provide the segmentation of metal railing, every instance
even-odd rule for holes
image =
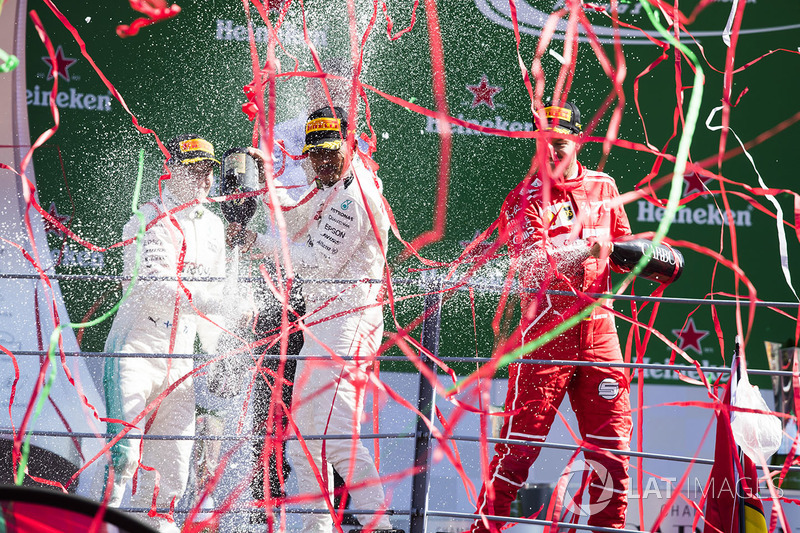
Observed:
[[[410,533],[424,533],[428,517],[476,519],[481,515],[433,510],[429,508],[432,435],[422,418],[417,417],[415,433],[361,433],[361,439],[414,439],[414,474],[412,480],[410,509],[387,509],[379,512],[389,515],[408,515],[410,520]],[[446,290],[476,288],[488,290],[504,290],[501,284],[465,284],[461,282],[430,278],[426,280],[393,280],[395,284],[419,284],[425,291],[421,343],[427,352],[445,363],[456,362],[487,363],[489,358],[439,356],[439,340],[443,294]],[[732,370],[727,367],[589,361],[540,359],[521,359],[514,362],[520,364],[610,367],[728,374]],[[704,305],[750,305],[747,301],[727,299],[712,299],[674,298],[604,294],[593,294],[589,296],[619,300],[656,301],[666,303]],[[126,434],[120,438],[148,440],[238,441],[244,439],[257,440],[268,438],[263,435],[252,435],[187,436]],[[219,355],[86,352],[62,352],[66,357],[200,358],[211,359]],[[432,383],[420,373],[417,409],[430,420],[435,420],[436,394]],[[554,524],[565,528],[601,532],[632,531],[542,520],[495,516],[486,516],[487,520],[546,526]],[[659,460],[687,462],[702,465],[714,465],[713,459],[654,453],[600,449],[606,453]],[[488,437],[486,442],[575,451],[596,451],[579,445]],[[128,281],[131,277],[99,275],[53,275],[49,279],[65,281]],[[32,430],[29,434],[54,437],[114,438],[116,433],[87,433]],[[301,360],[314,359],[330,359],[330,356],[288,355],[280,356],[258,355],[264,359],[281,358]],[[383,280],[307,280],[302,283],[383,283]],[[748,369],[750,375],[793,376],[793,372],[755,369]],[[800,307],[796,302],[759,302],[755,304],[760,307],[795,308]],[[282,512],[302,514],[315,513],[328,513],[329,509],[314,509],[283,507]],[[352,435],[303,435],[304,440],[352,439]],[[435,375],[437,370],[434,360],[420,352],[422,363]],[[0,274],[0,278],[40,280],[38,275]],[[39,350],[14,351],[14,356],[42,356],[49,352]],[[468,442],[480,442],[480,437],[452,434],[449,439]],[[375,356],[376,361],[409,361],[404,356]],[[175,281],[178,277],[138,277],[139,281]],[[184,277],[182,281],[224,281],[226,278]],[[357,510],[348,508],[346,512],[352,514],[375,514],[375,510]],[[12,429],[0,427],[0,435],[12,435]],[[227,509],[232,513],[253,511],[254,507],[243,509]],[[148,512],[147,508],[122,508],[131,512]],[[522,289],[515,286],[512,291],[539,292],[534,289]],[[564,291],[546,291],[551,294],[575,295]],[[252,354],[242,353],[233,356],[252,359]],[[175,513],[186,514],[191,509],[175,509]],[[769,470],[781,470],[782,465],[768,466]],[[791,466],[788,471],[800,472],[800,466]],[[297,440],[293,436],[285,436],[283,440]],[[243,278],[242,281],[252,281],[260,278]],[[341,357],[349,361],[355,357]],[[204,513],[214,510],[202,509]]]
[[[392,285],[416,285],[428,290],[432,287],[437,287],[441,290],[464,290],[475,289],[496,292],[508,291],[512,293],[539,293],[539,289],[521,287],[516,281],[507,287],[502,283],[481,282],[435,278],[431,275],[419,279],[407,278],[392,278]],[[622,301],[655,302],[674,304],[732,306],[738,305],[747,306],[752,305],[746,298],[702,298],[650,296],[604,293],[583,293],[588,297]],[[121,282],[132,280],[131,276],[96,274],[60,274],[48,273],[46,278],[56,281],[112,281]],[[380,284],[384,283],[384,279],[313,279],[294,276],[296,281],[305,284],[348,284],[363,283]],[[752,304],[757,307],[770,307],[796,309],[800,307],[800,302],[772,301],[757,300]],[[182,282],[226,282],[229,278],[206,276],[181,276]],[[0,273],[0,279],[40,280],[42,276],[35,274]],[[137,281],[178,281],[178,276],[138,276]],[[547,289],[546,294],[562,296],[575,296],[574,292]],[[242,277],[237,281],[244,282],[264,281],[259,277]]]

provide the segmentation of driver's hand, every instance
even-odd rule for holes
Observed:
[[[242,225],[236,222],[230,222],[226,230],[226,244],[231,247],[238,243],[236,239],[242,231],[243,228]]]
[[[594,240],[594,242],[591,242],[590,255],[595,258],[607,258],[610,254],[613,249],[613,245],[611,241],[607,240]]]

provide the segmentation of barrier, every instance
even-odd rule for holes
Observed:
[[[415,432],[381,433],[360,433],[361,439],[414,439],[414,469],[409,509],[364,510],[347,508],[349,514],[373,514],[380,512],[395,516],[409,516],[411,533],[425,533],[428,519],[432,517],[475,519],[478,515],[429,509],[432,436],[426,424],[418,416]],[[491,290],[499,287],[489,284],[463,284],[437,279],[421,283],[410,280],[398,280],[394,283],[417,283],[425,289],[421,344],[433,356],[447,363],[459,362],[482,363],[487,358],[475,357],[439,356],[439,338],[444,289],[481,288]],[[585,361],[521,359],[518,364],[544,364],[578,366],[614,367],[633,369],[650,369],[727,374],[732,370],[727,367],[660,364],[656,363],[590,362]],[[63,352],[64,357],[116,358],[121,357],[154,358],[193,358],[209,360],[221,354],[195,354],[79,352]],[[122,439],[217,441],[234,442],[265,439],[264,435],[196,435],[192,436],[156,435],[127,435]],[[634,457],[708,465],[714,464],[713,459],[670,454],[602,449],[609,453]],[[431,383],[421,373],[416,408],[430,420],[435,420],[436,392]],[[714,305],[736,304],[735,300],[709,300],[682,298],[659,298],[624,295],[593,295],[616,299]],[[562,450],[573,452],[590,449],[572,444],[487,437],[486,441],[493,444],[504,443]],[[53,437],[110,439],[116,435],[112,433],[87,433],[64,431],[30,430],[28,434]],[[62,275],[50,277],[67,281],[124,281],[129,278],[117,276],[83,276]],[[551,521],[534,519],[488,516],[488,520],[500,520],[510,523],[544,526],[553,525]],[[555,525],[578,530],[605,532],[634,530],[601,528],[578,524],[556,522]],[[311,509],[296,507],[282,507],[280,511],[291,514],[313,514],[328,513],[329,509]],[[304,441],[352,439],[352,435],[328,435],[303,435]],[[749,374],[768,376],[794,376],[792,371],[751,369]],[[797,308],[800,304],[793,302],[757,302],[758,306]],[[14,351],[15,356],[43,357],[47,352],[41,350]],[[453,434],[448,437],[454,441],[479,442],[480,438],[468,435]],[[432,359],[423,352],[420,356],[423,363],[431,372],[436,373],[437,368]],[[303,280],[303,283],[357,283],[359,280]],[[290,356],[285,359],[308,360],[328,360],[329,356]],[[376,361],[408,361],[404,356],[375,356]],[[38,279],[38,276],[1,274],[0,277]],[[120,510],[137,513],[150,511],[146,508],[127,507]],[[182,278],[186,281],[221,281],[217,278]],[[14,429],[0,427],[0,435],[14,435]],[[247,513],[251,508],[239,509],[224,509],[228,513]],[[176,514],[190,514],[191,508],[178,508],[173,510]],[[770,471],[781,471],[782,465],[767,465]],[[800,473],[800,466],[791,466],[786,470]],[[253,357],[244,352],[230,357]],[[286,441],[298,439],[295,435],[283,437]],[[273,359],[281,357],[264,355],[262,359]],[[383,280],[360,280],[380,284]],[[178,279],[161,277],[152,280]],[[548,293],[564,294],[561,290]],[[341,358],[352,361],[352,356]],[[158,509],[160,513],[170,509]],[[202,509],[209,512],[219,510]]]

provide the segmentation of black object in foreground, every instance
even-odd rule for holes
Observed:
[[[35,532],[40,533],[83,533],[90,530],[96,515],[101,513],[101,504],[72,494],[65,494],[57,490],[34,487],[0,486],[0,530],[15,533]],[[99,531],[116,531],[120,533],[157,533],[156,530],[144,524],[137,519],[116,509],[107,507],[102,510],[103,515],[97,525]]]
[[[258,191],[260,187],[258,180],[258,170],[255,160],[247,153],[246,148],[232,148],[224,153],[222,160],[221,194],[227,196]],[[221,205],[221,209],[228,222],[237,222],[245,228],[255,213],[257,206],[257,199],[253,196],[224,201]]]
[[[613,243],[613,248],[610,254],[610,260],[618,267],[628,272],[639,262],[649,248],[653,248],[652,255],[648,263],[637,276],[662,283],[671,283],[679,278],[684,268],[684,258],[679,251],[662,242],[655,246],[650,239],[639,238],[637,239],[617,241]]]

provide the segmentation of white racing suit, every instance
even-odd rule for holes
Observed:
[[[356,160],[344,177],[331,187],[320,189],[313,188],[297,203],[300,207],[285,212],[290,235],[302,226],[300,241],[290,246],[293,269],[305,280],[303,287],[307,308],[305,342],[300,355],[330,355],[358,357],[361,361],[304,360],[298,362],[292,402],[292,415],[300,435],[351,435],[353,439],[307,440],[305,444],[322,476],[327,480],[327,487],[321,486],[300,441],[290,441],[287,447],[298,481],[300,493],[309,498],[303,502],[309,508],[325,508],[324,488],[333,502],[333,480],[332,465],[347,483],[354,509],[375,510],[378,514],[356,515],[361,524],[381,529],[391,528],[388,518],[380,513],[386,506],[383,489],[372,457],[359,438],[367,372],[370,365],[366,360],[374,356],[381,342],[383,330],[383,313],[378,301],[381,284],[359,282],[359,280],[383,278],[389,222],[381,193],[382,185],[377,177]],[[333,528],[330,514],[306,514],[302,531],[329,533]],[[273,234],[259,236],[256,245],[265,251],[280,249],[280,243]],[[314,279],[352,280],[348,283],[317,283]]]
[[[108,417],[131,422],[154,401],[163,396],[160,404],[139,421],[129,435],[142,434],[149,420],[155,418],[147,432],[154,435],[194,436],[195,430],[195,399],[191,375],[166,394],[167,389],[193,370],[192,358],[106,358],[104,381]],[[114,320],[105,348],[108,353],[193,353],[195,337],[199,334],[206,349],[212,351],[221,329],[197,314],[176,280],[137,281],[128,298],[122,304]],[[225,248],[223,224],[220,218],[202,206],[193,206],[174,213],[179,229],[165,216],[144,234],[139,276],[176,277],[184,237],[186,245],[181,277],[225,277]],[[138,471],[137,489],[131,500],[131,506],[151,508],[156,477],[151,468],[158,472],[158,488],[157,507],[168,507],[179,499],[187,486],[193,440],[139,440],[122,438],[112,448],[114,483],[109,506],[119,506],[127,484],[137,470],[141,446],[141,467]],[[220,282],[186,281],[195,308],[219,324],[218,308],[222,294]],[[167,189],[163,188],[163,203],[157,198],[142,206],[146,224],[179,204]],[[136,260],[136,245],[125,246],[123,275],[131,276]],[[171,519],[155,517],[146,520],[163,531],[178,531]],[[133,237],[139,229],[140,219],[135,216],[123,228],[123,241]],[[126,426],[109,422],[109,433],[119,433]],[[174,345],[170,352],[170,338],[174,328]],[[177,293],[179,295],[177,320],[175,314]]]

